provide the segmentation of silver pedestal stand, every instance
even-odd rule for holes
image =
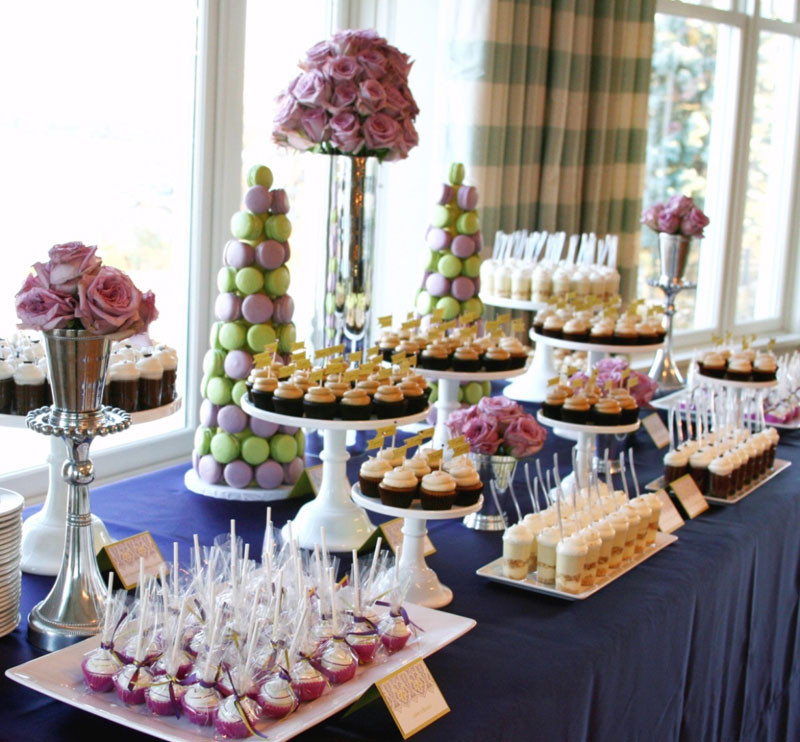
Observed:
[[[660,390],[673,391],[682,388],[685,382],[673,358],[672,348],[673,332],[673,320],[675,312],[675,298],[681,291],[686,290],[696,289],[697,283],[682,280],[672,281],[665,280],[663,276],[657,279],[653,278],[647,280],[648,285],[660,289],[665,293],[666,341],[664,347],[658,350],[648,374],[650,378],[657,382]]]
[[[68,457],[62,468],[62,475],[67,483],[67,507],[64,552],[60,569],[52,589],[46,598],[32,609],[28,618],[28,639],[35,646],[50,651],[60,649],[99,632],[107,593],[95,556],[88,485],[94,480],[93,464],[89,458],[89,449],[94,438],[125,430],[131,425],[130,414],[119,409],[106,407],[96,412],[72,413],[67,421],[63,414],[56,417],[49,406],[30,411],[26,419],[29,428],[41,434],[61,437],[66,444]]]

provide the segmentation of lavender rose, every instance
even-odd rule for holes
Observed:
[[[155,304],[155,294],[151,291],[143,292],[139,312],[140,318],[144,325],[141,331],[146,331],[151,323],[158,318],[159,314]]]
[[[697,207],[693,206],[687,214],[682,218],[680,228],[681,233],[686,236],[704,237],[703,230],[709,223],[709,218]]]
[[[379,78],[384,74],[386,67],[386,59],[384,55],[376,49],[372,48],[367,48],[357,55],[357,59],[368,76],[372,78]]]
[[[677,214],[665,209],[659,214],[657,222],[658,224],[658,231],[673,234],[677,233],[681,223],[681,217]]]
[[[502,435],[511,422],[521,416],[523,412],[519,404],[508,398],[503,396],[496,397],[483,397],[479,402],[477,406],[478,410],[483,413],[492,416],[497,420],[499,433]]]
[[[50,260],[47,264],[36,263],[34,267],[43,285],[58,292],[76,295],[79,281],[85,275],[95,274],[100,269],[101,261],[96,255],[96,246],[89,247],[80,242],[71,242],[52,246],[49,252]]]
[[[300,65],[304,70],[317,69],[323,66],[334,53],[334,49],[329,41],[321,41],[316,44],[307,50],[305,60]]]
[[[327,139],[328,127],[328,116],[324,109],[320,108],[313,108],[304,110],[301,116],[301,124],[303,129],[311,141],[316,142],[320,142]]]
[[[389,116],[383,113],[377,113],[366,118],[364,122],[364,131],[367,147],[375,150],[392,148],[402,135],[402,130],[399,124]]]
[[[690,198],[677,193],[668,200],[665,206],[665,210],[682,217],[686,216],[694,206],[693,200]]]
[[[371,79],[367,79],[360,84],[358,100],[356,108],[359,114],[366,116],[376,113],[382,109],[386,101],[386,93],[382,85],[377,80]]]
[[[361,66],[353,57],[345,56],[340,56],[326,62],[324,69],[325,74],[337,82],[344,81],[356,81],[362,72]]]
[[[37,275],[29,274],[22,287],[15,297],[15,303],[17,315],[20,320],[18,327],[22,329],[45,331],[64,328],[75,318],[76,300],[72,295],[45,286]]]
[[[385,96],[384,111],[390,115],[397,117],[404,115],[410,107],[408,102],[399,90],[397,86],[388,86],[384,85]]]
[[[357,99],[359,87],[351,81],[344,81],[337,84],[334,89],[327,107],[332,113],[338,113],[354,104]]]
[[[462,433],[469,444],[471,452],[494,455],[499,447],[501,442],[498,432],[497,423],[493,417],[486,415],[479,415],[468,421],[464,426]]]
[[[287,92],[283,92],[277,99],[279,106],[274,118],[274,123],[282,127],[296,127],[299,123],[302,109],[295,98]]]
[[[349,112],[342,112],[337,114],[330,119],[331,141],[343,152],[349,154],[356,154],[360,151],[364,144],[364,137],[359,117],[353,113]]]
[[[518,459],[524,458],[538,452],[543,447],[546,437],[546,432],[531,415],[525,414],[513,420],[504,433],[503,444],[508,454]]]
[[[85,329],[97,335],[114,335],[118,340],[141,331],[145,324],[140,315],[142,295],[125,273],[115,268],[105,266],[94,276],[86,276],[79,285],[78,299],[79,303],[75,314],[81,321]]]
[[[477,405],[458,409],[452,412],[447,419],[446,424],[452,437],[457,437],[463,434],[463,429],[467,422],[479,416]]]
[[[324,105],[328,101],[331,90],[331,86],[329,81],[321,71],[315,69],[306,72],[297,79],[290,88],[291,92],[299,103],[311,107]]]
[[[644,224],[653,230],[658,232],[658,219],[664,208],[663,204],[658,203],[647,208],[642,213],[640,223]]]

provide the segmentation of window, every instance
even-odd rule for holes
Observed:
[[[707,0],[693,4],[660,0],[657,5],[650,91],[645,206],[679,192],[693,197],[712,219],[705,238],[693,251],[686,278],[697,281],[698,290],[680,293],[676,318],[677,343],[689,345],[710,340],[711,334],[777,333],[791,329],[793,264],[797,239],[794,221],[797,187],[798,92],[800,88],[800,35],[798,2],[781,0],[747,3],[734,0]],[[639,276],[640,294],[661,297],[663,293],[646,287],[646,279],[656,273],[655,234],[644,228]]]

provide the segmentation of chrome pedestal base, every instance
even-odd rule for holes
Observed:
[[[677,390],[683,387],[685,382],[674,360],[672,348],[673,330],[673,320],[675,312],[675,298],[681,291],[694,289],[698,286],[695,282],[682,281],[669,281],[662,278],[656,279],[648,279],[647,284],[661,290],[665,293],[665,315],[667,319],[666,340],[664,347],[658,350],[648,374],[650,378],[657,382],[660,391],[668,392]]]

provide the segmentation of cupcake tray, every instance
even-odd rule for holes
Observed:
[[[738,381],[727,379],[720,379],[705,375],[698,371],[697,376],[698,381],[707,384],[718,387],[726,387],[732,389],[757,390],[774,388],[778,386],[777,379],[766,381]]]
[[[443,520],[461,518],[480,510],[483,504],[483,496],[473,505],[461,507],[454,506],[446,510],[423,510],[418,500],[414,502],[410,508],[402,508],[384,505],[380,499],[363,495],[360,490],[360,486],[357,482],[352,488],[351,494],[354,501],[358,504],[373,512],[399,518],[412,518],[426,520]]]
[[[155,716],[142,706],[127,706],[119,701],[115,693],[94,693],[86,688],[80,666],[84,654],[99,645],[100,637],[97,636],[7,670],[6,677],[45,695],[124,726],[163,740],[175,742],[191,742],[198,739],[222,740],[212,727],[199,727],[182,718]],[[477,624],[473,619],[433,610],[414,604],[405,604],[410,618],[423,629],[412,644],[381,662],[358,668],[356,675],[351,681],[332,688],[315,701],[302,704],[296,712],[281,720],[260,722],[256,727],[273,742],[288,740],[313,727],[358,700],[371,685],[420,657],[426,657],[443,648],[471,630]]]
[[[751,483],[745,487],[733,498],[727,499],[708,496],[704,496],[708,503],[720,506],[727,506],[736,504],[755,491],[761,486],[791,466],[791,461],[776,458],[772,470],[761,477],[758,481]],[[665,488],[664,477],[662,476],[644,485],[645,489],[651,491],[656,491]]]
[[[640,554],[634,555],[634,558],[609,575],[602,578],[592,586],[579,593],[570,593],[559,590],[553,585],[544,584],[536,580],[534,576],[528,575],[524,580],[515,580],[504,576],[502,568],[504,558],[500,557],[478,569],[476,574],[489,580],[522,589],[570,601],[585,600],[598,592],[657,553],[678,540],[677,535],[664,533],[659,531],[656,535],[655,543]]]
[[[546,302],[539,302],[530,300],[526,300],[507,298],[485,294],[480,294],[479,297],[484,304],[491,306],[515,310],[528,311],[538,311],[546,306]]]
[[[544,415],[540,409],[537,413],[537,420],[545,426],[562,430],[578,433],[583,433],[592,435],[605,434],[609,435],[616,434],[625,434],[634,432],[640,428],[640,420],[630,424],[609,426],[572,423],[554,419]]]
[[[449,370],[437,370],[425,368],[418,366],[416,372],[427,379],[438,381],[444,380],[449,381],[467,382],[474,381],[494,381],[510,379],[523,375],[527,370],[525,366],[521,368],[490,372],[481,370],[473,372],[468,372]]]
[[[530,337],[533,341],[554,347],[575,351],[583,351],[599,353],[606,353],[629,354],[641,352],[654,352],[664,347],[664,341],[653,343],[642,344],[636,343],[628,344],[598,343],[566,340],[562,338],[556,338],[540,334],[531,329]]]

